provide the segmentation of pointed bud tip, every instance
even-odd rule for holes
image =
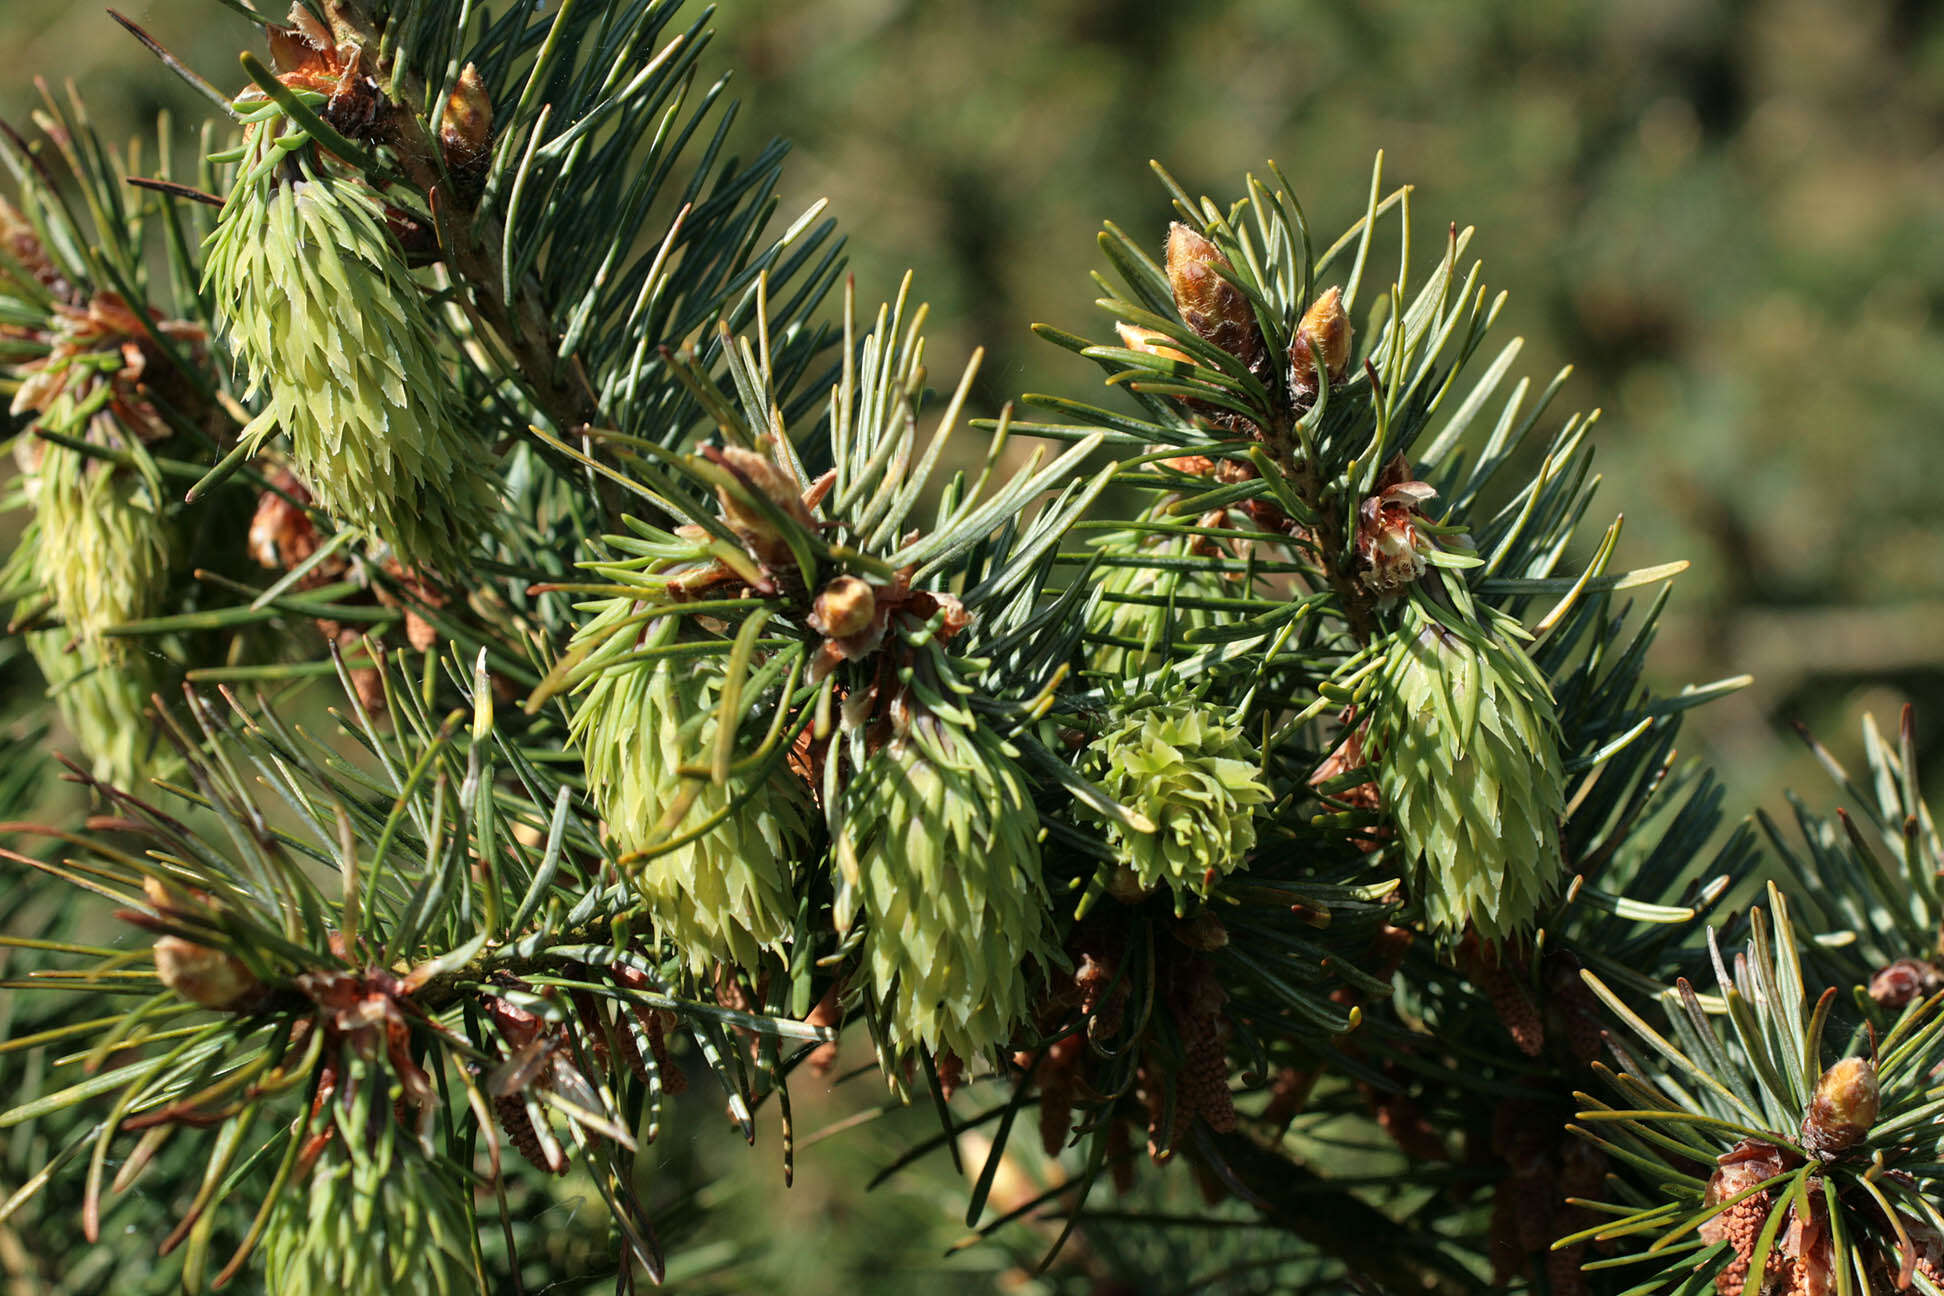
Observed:
[[[1302,317],[1290,348],[1290,384],[1293,394],[1304,397],[1314,396],[1317,390],[1316,363],[1320,359],[1332,384],[1342,381],[1348,372],[1354,332],[1343,304],[1341,290],[1333,286],[1313,303]]]
[[[1173,298],[1183,321],[1203,339],[1237,357],[1253,369],[1261,360],[1265,347],[1250,304],[1243,292],[1217,270],[1232,270],[1230,261],[1209,239],[1189,226],[1176,221],[1170,225],[1165,252],[1166,273]]]

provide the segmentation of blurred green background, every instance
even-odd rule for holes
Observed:
[[[1361,212],[1373,153],[1385,150],[1387,180],[1411,182],[1424,261],[1447,222],[1474,225],[1488,283],[1513,291],[1498,334],[1528,339],[1520,369],[1541,384],[1565,362],[1577,366],[1553,415],[1600,406],[1601,513],[1627,515],[1621,564],[1693,559],[1665,621],[1655,675],[1669,685],[1752,671],[1756,685],[1695,715],[1689,750],[1722,768],[1735,815],[1793,785],[1819,805],[1833,796],[1786,729],[1799,718],[1842,755],[1858,752],[1858,717],[1912,702],[1932,775],[1944,769],[1944,110],[1944,6],[1916,0],[1632,0],[1620,5],[1484,0],[1216,0],[1167,6],[1124,0],[920,3],[916,0],[745,0],[721,12],[715,66],[735,67],[745,144],[782,132],[797,141],[785,210],[826,195],[848,234],[862,298],[889,295],[906,265],[934,307],[932,359],[939,382],[978,344],[989,349],[980,391],[988,410],[1024,390],[1077,392],[1096,372],[1028,335],[1032,320],[1101,333],[1088,278],[1103,217],[1160,245],[1169,209],[1147,159],[1160,158],[1191,190],[1232,198],[1244,171],[1273,156],[1299,186],[1314,225],[1328,237]],[[91,3],[0,0],[0,117],[21,123],[35,104],[32,74],[79,82],[106,136],[131,135],[165,105],[196,121],[204,108]],[[122,9],[220,85],[231,86],[246,25],[213,1],[137,0]]]

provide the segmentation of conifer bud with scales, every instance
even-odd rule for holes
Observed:
[[[435,318],[387,222],[384,206],[363,182],[330,171],[272,114],[248,128],[238,177],[207,244],[204,282],[218,309],[229,345],[249,378],[245,398],[264,397],[263,411],[241,432],[246,444],[259,447],[280,430],[287,435],[293,466],[327,512],[384,542],[403,566],[453,575],[495,511],[495,484],[481,465],[489,450],[468,433],[438,349]]]
[[[93,291],[65,276],[26,217],[0,198],[0,390],[11,387],[10,413],[29,417],[30,434],[15,441],[15,455],[41,538],[32,551],[34,572],[69,632],[100,655],[121,660],[127,644],[103,637],[108,628],[155,614],[166,587],[172,538],[163,490],[155,473],[139,467],[138,449],[166,440],[173,430],[158,408],[157,399],[179,408],[187,403],[188,385],[173,358],[200,356],[204,330],[188,321],[164,319],[156,309],[139,309],[114,290]],[[55,434],[99,448],[96,454],[30,433]]]
[[[1177,222],[1170,226],[1165,252],[1165,270],[1180,316],[1202,339],[1236,357],[1252,370],[1262,362],[1266,348],[1249,298],[1220,272],[1233,270],[1228,259],[1214,243],[1188,225]]]
[[[1034,1005],[1034,973],[1058,958],[1048,927],[1049,902],[1041,875],[1040,824],[1023,776],[1007,744],[977,725],[914,708],[898,733],[873,751],[842,790],[844,833],[838,842],[838,924],[847,928],[860,911],[865,919],[864,962],[882,1014],[883,1039],[895,1057],[908,1057],[921,1047],[934,1056],[947,1052],[970,1064],[1013,1037]]]
[[[676,646],[680,616],[659,616],[633,632],[627,623],[646,609],[632,598],[609,599],[575,635],[568,652],[585,649],[593,673],[574,698],[570,737],[582,754],[596,802],[617,846],[626,856],[681,838],[683,843],[633,865],[631,876],[661,936],[671,942],[697,976],[719,960],[754,969],[765,950],[781,952],[793,929],[796,910],[792,865],[805,851],[810,803],[806,787],[781,766],[762,779],[738,774],[721,783],[680,773],[683,765],[707,764],[715,744],[722,683],[720,656],[635,656]]]
[[[1383,804],[1396,824],[1413,894],[1433,932],[1454,943],[1470,925],[1485,942],[1499,942],[1524,933],[1556,890],[1564,871],[1559,832],[1564,797],[1557,717],[1549,685],[1517,642],[1525,632],[1508,618],[1485,608],[1489,629],[1431,602],[1415,588],[1388,640],[1370,704],[1367,743]]]
[[[1253,813],[1272,799],[1262,779],[1261,758],[1239,727],[1206,706],[1192,702],[1128,706],[1120,718],[1090,743],[1080,768],[1109,797],[1154,824],[1153,832],[1141,832],[1116,820],[1106,823],[1108,843],[1145,889],[1167,884],[1176,894],[1178,912],[1184,912],[1194,897],[1206,895],[1213,880],[1242,866],[1257,841]]]
[[[1320,360],[1330,384],[1341,382],[1348,372],[1353,334],[1339,288],[1333,287],[1314,302],[1302,316],[1289,350],[1289,385],[1292,398],[1301,404],[1314,399],[1319,389],[1316,368]]]

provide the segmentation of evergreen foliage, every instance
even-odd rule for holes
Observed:
[[[153,171],[100,145],[76,104],[0,141],[17,196],[0,210],[0,357],[30,522],[6,577],[15,624],[88,767],[86,822],[30,823],[43,734],[21,727],[0,790],[21,884],[8,893],[3,1223],[80,1231],[91,1247],[35,1258],[55,1291],[202,1290],[261,1273],[272,1291],[457,1292],[660,1282],[700,1208],[653,1197],[644,1151],[708,1090],[752,1143],[775,1111],[786,1180],[798,1150],[790,1086],[866,1036],[895,1103],[925,1089],[941,1126],[895,1161],[979,1148],[965,1222],[1001,1248],[1026,1235],[1050,1285],[1171,1273],[1240,1290],[1939,1291],[1939,847],[1909,750],[1873,735],[1858,815],[1723,833],[1719,786],[1674,754],[1682,714],[1743,680],[1654,694],[1641,672],[1677,563],[1615,571],[1619,521],[1592,535],[1591,417],[1550,415],[1560,383],[1510,382],[1519,344],[1485,349],[1499,307],[1456,225],[1426,254],[1378,162],[1362,217],[1320,248],[1292,185],[1273,163],[1230,203],[1194,197],[1159,167],[1177,216],[1167,231],[1101,233],[1107,342],[1037,327],[1106,377],[1100,400],[1042,393],[976,418],[974,354],[947,395],[932,392],[913,281],[864,313],[820,209],[778,220],[779,143],[736,157],[721,82],[705,83],[706,13],[681,26],[676,0],[493,5],[467,0],[320,0],[274,22],[233,0],[257,27],[233,96],[161,54],[212,103],[189,170],[166,122]],[[1047,1174],[1038,1192],[1009,1187],[1031,1112]],[[574,1199],[605,1208],[579,1246],[542,1220]],[[1227,1204],[1191,1214],[1155,1205],[1184,1173]],[[102,1240],[115,1232],[158,1246],[166,1266]],[[1712,963],[1720,994],[1699,996],[1684,977]]]

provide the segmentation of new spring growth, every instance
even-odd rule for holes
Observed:
[[[1132,707],[1089,745],[1081,766],[1108,796],[1144,818],[1152,827],[1140,832],[1119,819],[1104,822],[1107,843],[1121,865],[1132,871],[1141,895],[1165,883],[1175,891],[1178,912],[1186,913],[1194,897],[1205,896],[1218,879],[1243,865],[1256,844],[1255,812],[1273,799],[1263,780],[1260,756],[1241,728],[1216,711],[1193,702]]]
[[[1852,1057],[1841,1060],[1824,1072],[1817,1085],[1802,1123],[1803,1144],[1813,1153],[1826,1158],[1852,1147],[1863,1139],[1877,1119],[1880,1102],[1879,1081],[1875,1065],[1868,1058]]]
[[[1165,251],[1166,273],[1180,316],[1201,338],[1238,358],[1252,370],[1262,362],[1266,349],[1251,306],[1243,292],[1220,273],[1233,270],[1227,257],[1209,240],[1186,224],[1171,223]]]

